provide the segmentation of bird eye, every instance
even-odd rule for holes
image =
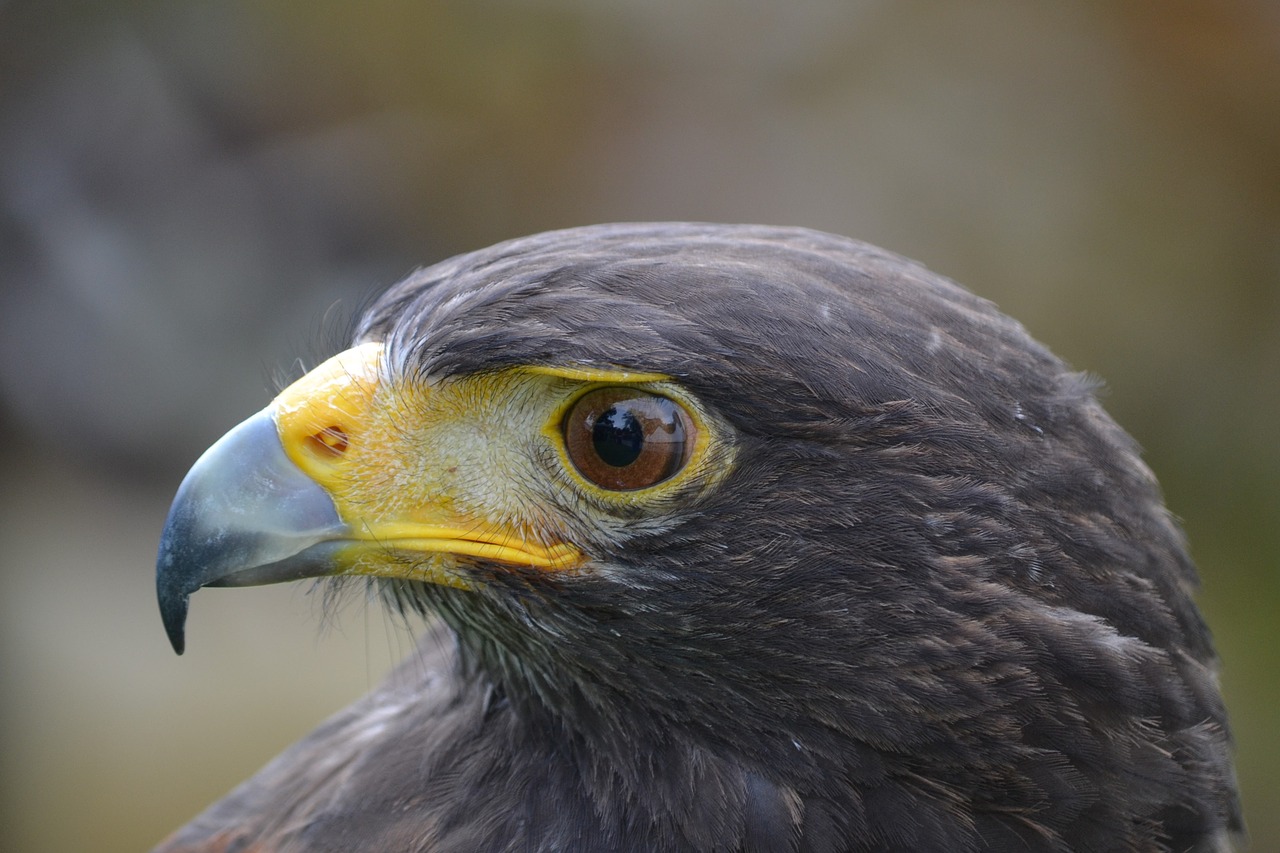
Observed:
[[[632,491],[653,486],[675,475],[687,463],[696,433],[692,420],[681,406],[668,398],[629,388],[602,388],[586,394],[571,407],[563,423],[564,440],[569,459],[585,479],[603,488],[618,491]]]

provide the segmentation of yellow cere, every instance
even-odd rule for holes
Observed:
[[[271,407],[282,443],[291,460],[310,476],[325,485],[325,480],[335,474],[348,446],[363,439],[359,432],[368,425],[368,414],[379,386],[383,344],[371,341],[333,356],[289,386],[276,397]]]

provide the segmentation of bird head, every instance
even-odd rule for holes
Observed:
[[[166,630],[180,653],[189,595],[201,587],[248,585],[306,578],[365,578],[392,607],[439,615],[457,635],[463,659],[512,701],[610,741],[647,729],[712,745],[718,752],[803,779],[881,777],[890,763],[921,783],[1028,808],[1074,787],[1076,815],[1129,777],[1104,777],[1102,753],[1121,742],[1136,750],[1141,728],[1158,719],[1172,732],[1206,719],[1221,723],[1208,638],[1189,597],[1195,574],[1151,476],[1128,437],[1097,406],[1090,381],[1072,372],[988,303],[918,265],[864,244],[799,229],[689,225],[616,225],[543,234],[442,262],[393,287],[364,316],[352,348],[317,367],[213,446],[191,471],[177,495],[161,542],[157,583]],[[1177,734],[1142,755],[1147,771],[1176,772]],[[1070,757],[1037,774],[1013,770],[1048,752]],[[1099,719],[1117,726],[1112,746],[1100,747]]]

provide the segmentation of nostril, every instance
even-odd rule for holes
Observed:
[[[305,441],[307,448],[315,455],[329,458],[336,457],[344,453],[349,445],[349,436],[340,426],[330,425],[307,437]]]

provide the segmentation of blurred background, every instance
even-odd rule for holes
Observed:
[[[996,302],[1076,367],[1107,379],[1106,406],[1141,442],[1191,540],[1204,580],[1202,603],[1218,639],[1254,850],[1280,850],[1280,6],[1269,0],[1189,0],[1029,3],[1012,0],[444,0],[440,2],[303,0],[0,0],[0,750],[0,849],[14,851],[144,850],[377,680],[412,641],[376,608],[357,602],[332,615],[302,586],[206,591],[194,600],[184,658],[170,652],[153,600],[156,538],[177,482],[200,451],[289,380],[341,347],[349,321],[368,297],[420,265],[529,231],[614,220],[691,219],[804,225],[861,238],[918,259]]]

